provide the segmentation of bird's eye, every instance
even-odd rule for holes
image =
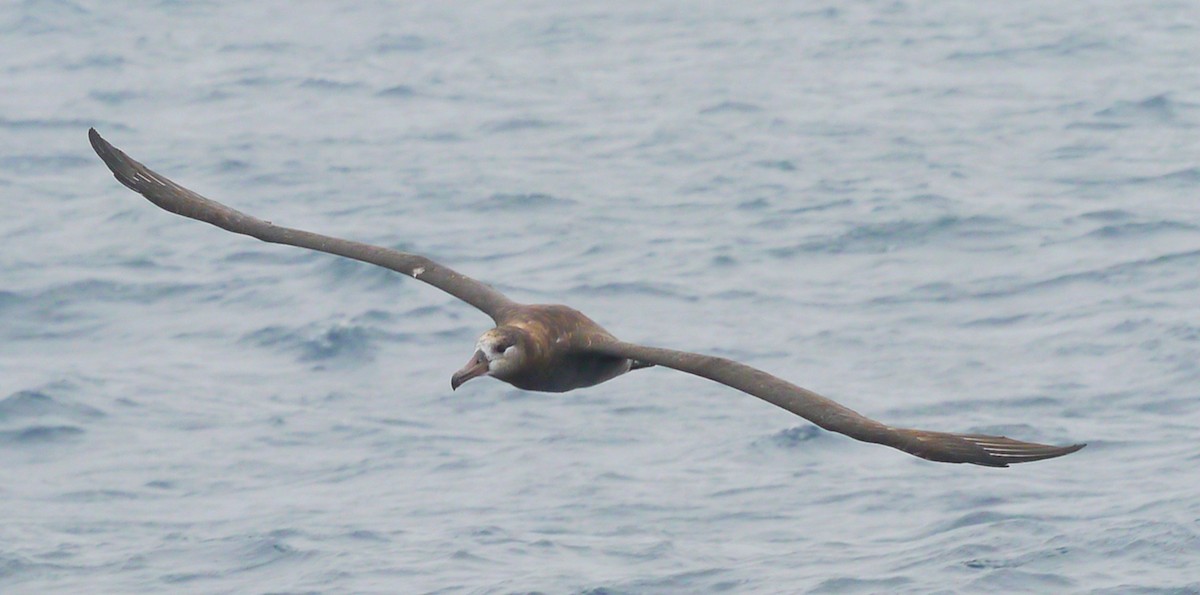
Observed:
[[[495,346],[496,353],[504,353],[512,345],[505,343],[500,343]]]

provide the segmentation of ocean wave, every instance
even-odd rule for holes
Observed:
[[[102,411],[93,407],[78,403],[68,403],[37,390],[23,390],[12,394],[0,401],[0,421],[21,418],[58,417],[74,420],[85,420],[98,418],[106,415]]]
[[[524,131],[534,131],[557,126],[556,123],[538,118],[527,117],[525,118],[509,118],[488,123],[479,128],[483,132],[492,134],[503,133],[508,133]]]
[[[486,210],[499,210],[519,212],[539,209],[560,208],[577,204],[573,200],[542,193],[505,194],[499,193],[490,195],[487,199],[474,202],[471,207]]]
[[[85,433],[84,429],[76,426],[68,425],[34,425],[18,429],[10,430],[0,430],[0,444],[15,445],[25,445],[59,443],[69,441]]]
[[[1106,225],[1086,233],[1087,237],[1106,239],[1129,239],[1151,237],[1166,233],[1183,232],[1194,232],[1200,228],[1194,225],[1173,221],[1155,221],[1151,222],[1135,222]]]
[[[609,297],[634,295],[656,297],[668,297],[675,300],[690,301],[698,301],[697,297],[682,289],[661,283],[639,282],[610,282],[612,283],[575,285],[568,289],[568,294],[584,294],[590,296],[609,296]]]
[[[770,254],[782,258],[790,258],[807,253],[826,253],[831,254],[854,253],[879,253],[944,241],[966,239],[977,241],[981,238],[998,238],[1018,233],[1022,228],[1010,220],[988,216],[944,216],[928,220],[901,220],[882,223],[870,223],[854,225],[851,229],[839,234],[805,242],[790,247],[771,249]]]
[[[0,169],[19,174],[58,172],[71,169],[93,166],[92,160],[83,155],[69,154],[39,155],[26,154],[13,156],[0,156]]]
[[[277,350],[296,355],[300,362],[325,362],[364,363],[372,360],[376,350],[375,344],[380,334],[371,328],[355,325],[332,324],[334,325],[312,325],[301,327],[288,327],[277,325],[265,327],[243,336],[242,341],[266,348]]]

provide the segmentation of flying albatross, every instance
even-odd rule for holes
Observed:
[[[1086,445],[1056,446],[1025,442],[999,436],[948,433],[892,427],[871,419],[818,394],[750,366],[725,358],[622,342],[582,313],[562,305],[528,305],[515,302],[491,287],[423,256],[275,225],[199,195],[135,161],[90,129],[90,144],[119,181],[164,210],[270,243],[285,244],[320,251],[384,267],[428,283],[479,309],[493,319],[496,326],[482,334],[468,363],[451,377],[452,390],[471,379],[487,375],[528,391],[562,392],[595,385],[641,367],[662,366],[703,377],[750,394],[804,418],[825,429],[859,440],[888,446],[931,461],[999,467],[1057,457],[1077,451]]]

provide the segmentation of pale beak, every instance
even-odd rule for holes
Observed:
[[[456,390],[459,386],[469,380],[486,374],[489,370],[489,363],[483,351],[477,350],[465,366],[454,374],[451,379],[452,390]]]

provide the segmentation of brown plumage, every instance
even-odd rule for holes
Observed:
[[[493,319],[497,326],[481,335],[471,360],[451,378],[453,389],[475,377],[489,375],[526,390],[562,392],[598,384],[637,368],[658,365],[697,375],[745,392],[809,420],[823,428],[860,440],[889,446],[931,461],[973,464],[996,467],[1057,457],[1078,451],[1084,444],[1059,447],[1019,441],[1005,437],[969,434],[957,434],[891,427],[873,420],[820,395],[745,364],[718,357],[626,343],[619,340],[583,314],[563,305],[520,305],[489,286],[418,255],[279,226],[235,210],[197,194],[152,171],[106,142],[93,128],[89,132],[90,143],[118,181],[165,210],[271,243],[286,244],[325,252],[381,266],[426,282],[478,308]]]

